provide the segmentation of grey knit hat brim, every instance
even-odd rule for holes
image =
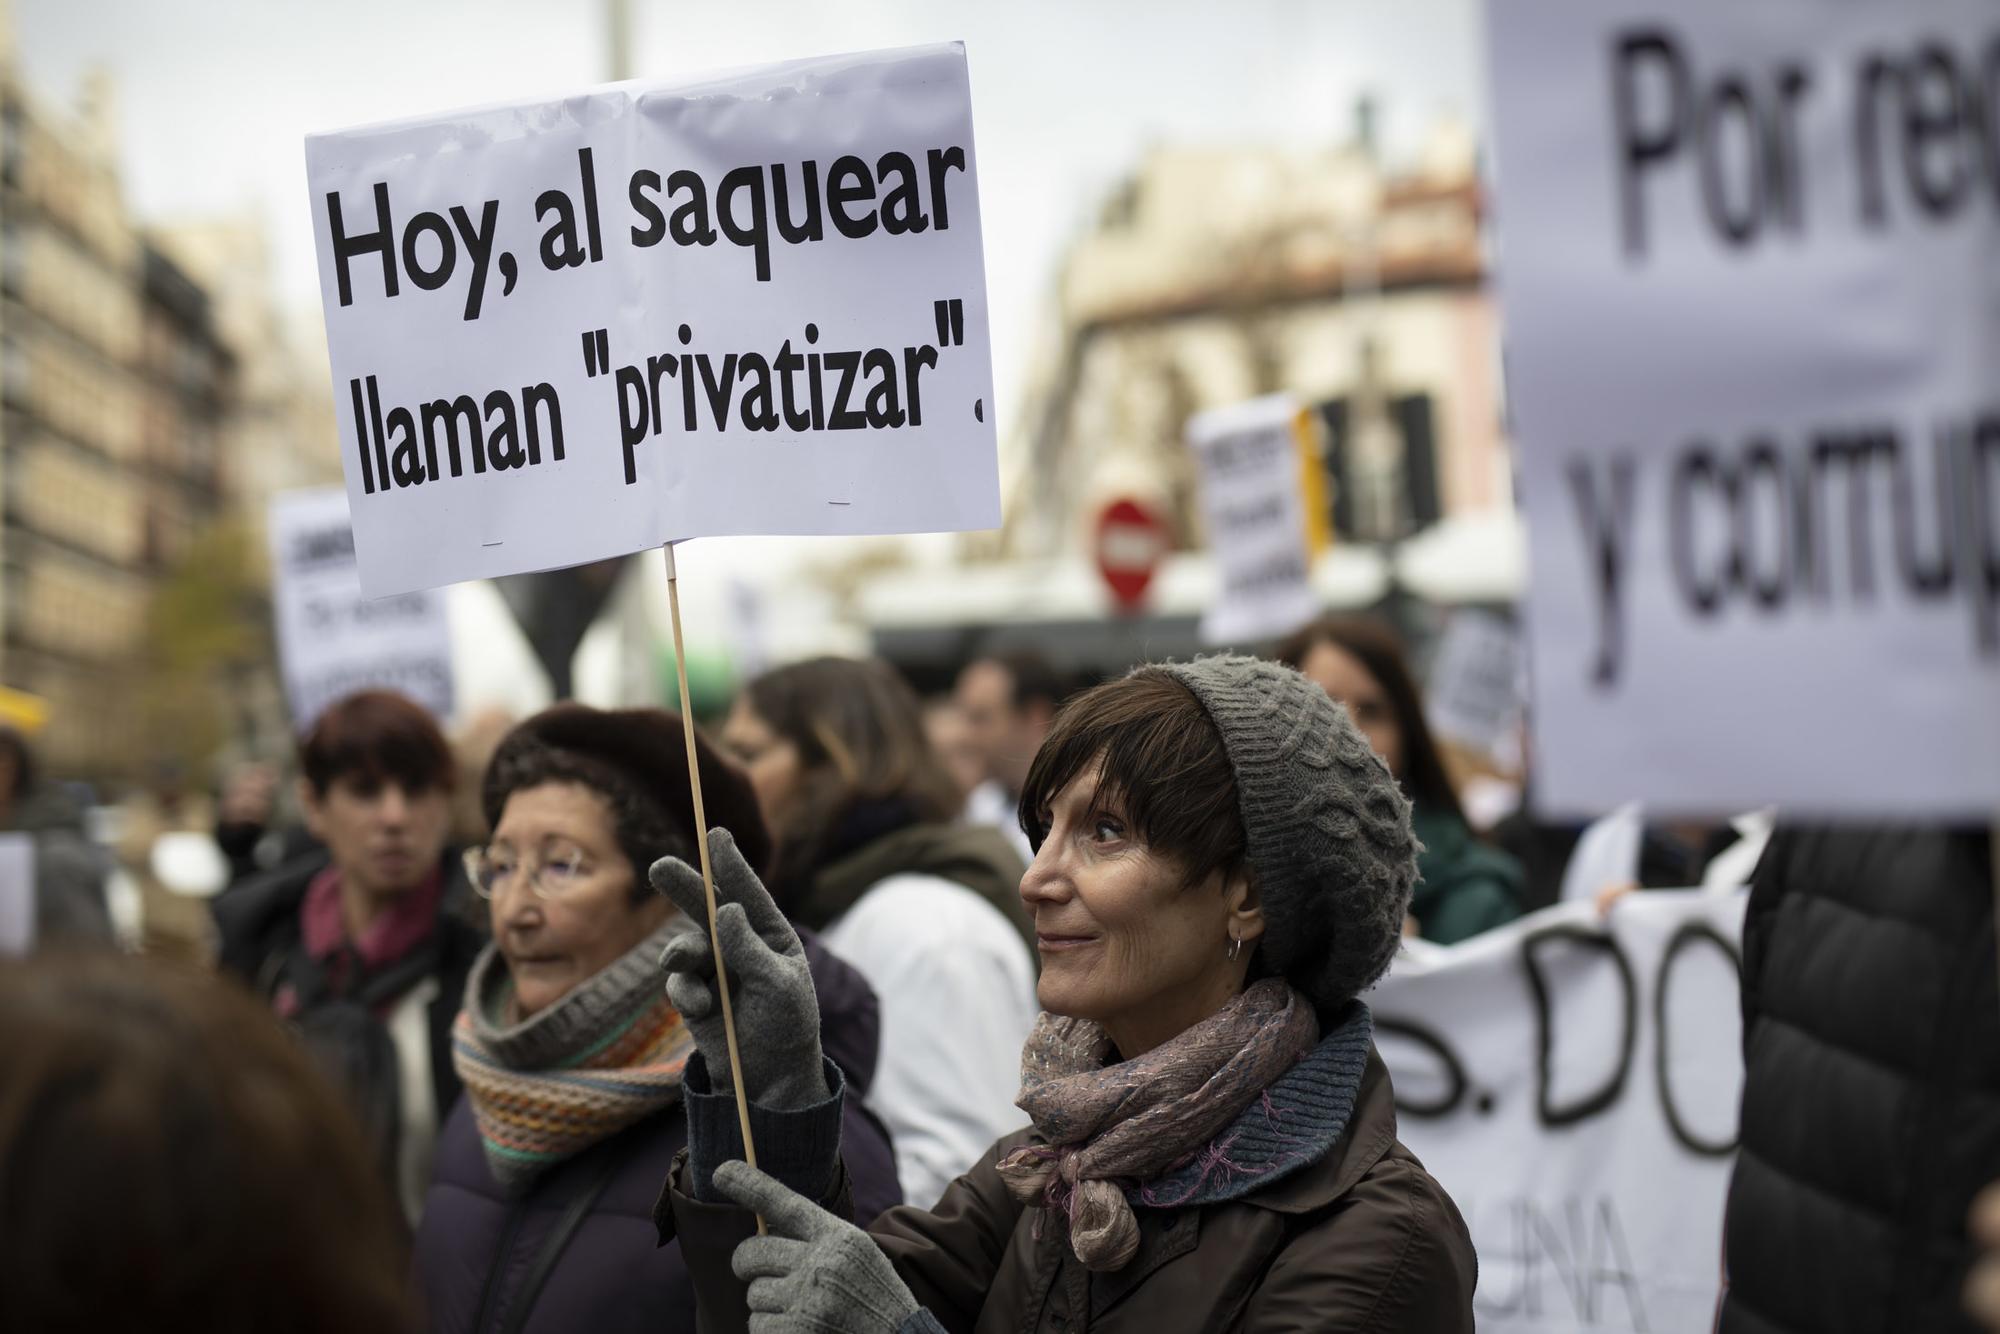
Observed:
[[[1410,804],[1341,704],[1294,670],[1273,662],[1236,655],[1152,665],[1186,686],[1214,722],[1235,776],[1249,864],[1267,924],[1260,948],[1270,970],[1284,977],[1324,1012],[1349,1000],[1380,978],[1396,951],[1415,880],[1418,845],[1411,828]]]

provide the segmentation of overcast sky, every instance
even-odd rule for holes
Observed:
[[[816,54],[952,39],[966,40],[974,97],[997,389],[1004,415],[1016,401],[1036,320],[1063,246],[1150,142],[1321,142],[1346,136],[1356,96],[1376,93],[1388,153],[1407,156],[1442,112],[1480,123],[1485,109],[1475,0],[1022,0],[974,5],[930,0],[632,1],[632,75],[647,78]],[[129,203],[145,220],[255,208],[271,227],[281,300],[315,306],[318,299],[301,143],[308,132],[477,104],[563,93],[610,77],[602,0],[173,0],[11,0],[17,58],[31,86],[52,102],[71,103],[85,69],[100,63],[116,73],[122,174]]]

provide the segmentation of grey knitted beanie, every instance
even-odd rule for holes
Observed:
[[[1346,1002],[1381,977],[1397,948],[1417,871],[1409,802],[1342,706],[1299,673],[1282,665],[1245,656],[1217,656],[1186,663],[1151,664],[1186,686],[1213,720],[1236,778],[1248,858],[1267,922],[1261,946],[1266,963],[1324,1011]]]

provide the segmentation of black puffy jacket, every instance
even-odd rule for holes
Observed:
[[[1975,1330],[1959,1304],[1971,1252],[1965,1225],[1973,1195],[2000,1175],[2000,1007],[1988,835],[1978,830],[1852,828],[1779,831],[1755,873],[1744,933],[1743,994],[1746,1070],[1741,1119],[1742,1143],[1726,1213],[1726,1285],[1719,1334],[1926,1334]]]

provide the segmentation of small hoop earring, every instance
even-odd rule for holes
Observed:
[[[1233,962],[1239,957],[1244,941],[1231,935],[1229,946],[1226,953],[1226,959]]]

